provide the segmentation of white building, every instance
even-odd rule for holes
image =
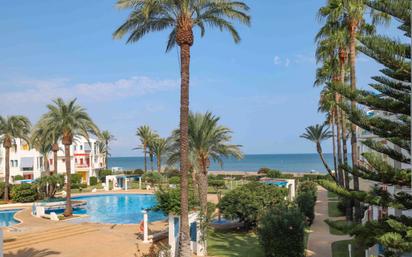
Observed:
[[[377,206],[370,205],[366,211],[362,220],[362,224],[368,221],[379,220],[390,215],[397,216],[406,215],[404,216],[412,217],[412,209],[408,210],[401,210],[393,208],[384,208]],[[366,130],[358,129],[358,137],[359,141],[370,139],[375,140],[395,150],[400,151],[406,156],[410,157],[410,153],[403,150],[386,139],[380,138]],[[400,192],[405,192],[412,195],[411,187],[405,186],[401,187],[397,185],[383,184],[381,183],[376,185],[392,194],[396,194]],[[410,169],[412,168],[411,164],[407,164],[394,160],[383,154],[377,153],[380,154],[383,160],[393,167],[399,169]],[[365,257],[376,256],[383,256],[384,249],[381,245],[377,244],[365,251]],[[396,120],[397,116],[381,111],[371,110],[367,112],[368,117],[377,116],[381,116],[387,119]],[[362,153],[374,151],[361,143],[358,147],[359,152],[360,164],[368,166],[366,159],[362,157]],[[412,256],[412,253],[406,253],[402,256]]]
[[[104,168],[104,155],[99,152],[98,143],[96,139],[90,138],[88,142],[84,137],[77,137],[70,148],[71,160],[71,170],[72,174],[76,173],[82,175],[82,183],[89,183],[89,177],[97,175],[97,171]],[[43,157],[39,152],[34,149],[31,149],[25,140],[16,139],[10,151],[10,181],[13,182],[13,178],[18,175],[22,176],[26,179],[35,179],[40,177],[41,173],[45,171]],[[59,145],[57,171],[60,174],[66,174],[64,146],[60,142]],[[0,146],[0,180],[4,180],[5,174],[5,150],[2,144]],[[48,154],[48,160],[50,172],[55,173],[54,166],[53,151]]]

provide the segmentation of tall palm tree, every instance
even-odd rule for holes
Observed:
[[[146,33],[171,29],[167,45],[166,50],[170,50],[177,44],[180,49],[181,85],[180,118],[180,123],[181,143],[180,150],[181,154],[180,158],[181,186],[181,220],[179,257],[190,257],[189,225],[188,220],[188,138],[189,94],[189,85],[190,49],[194,42],[193,28],[198,27],[203,37],[205,30],[205,25],[229,31],[236,43],[240,41],[240,37],[233,24],[232,21],[237,21],[249,25],[250,23],[250,17],[247,13],[250,8],[244,3],[239,1],[223,0],[225,1],[205,0],[183,0],[179,1],[161,0],[118,0],[117,5],[120,9],[129,8],[133,10],[127,19],[114,33],[115,38],[122,38],[126,33],[130,32],[127,42],[130,43],[139,41]]]
[[[28,144],[30,141],[29,135],[31,126],[29,119],[23,116],[18,115],[16,116],[12,116],[4,117],[0,116],[0,141],[5,149],[5,179],[4,200],[9,200],[9,188],[10,166],[10,149],[15,142],[15,139],[20,139],[26,141]]]
[[[369,25],[365,22],[364,15],[366,11],[368,1],[364,0],[328,0],[326,6],[321,8],[319,12],[321,16],[326,17],[327,21],[332,23],[335,22],[339,22],[346,25],[348,36],[349,60],[350,74],[350,83],[352,91],[357,89],[356,81],[356,40],[358,35],[365,32],[372,33],[375,27]],[[356,125],[352,122],[351,129],[351,150],[353,169],[356,169],[359,157],[358,153],[356,131]],[[355,215],[356,221],[360,221],[361,215],[360,202],[356,201]],[[359,190],[359,180],[358,176],[353,176],[353,182],[354,190]],[[353,99],[351,102],[351,109],[356,110],[356,103]],[[378,19],[372,19],[373,22],[380,20]]]
[[[139,139],[141,143],[141,147],[135,148],[136,149],[142,149],[144,154],[144,171],[147,172],[147,155],[149,143],[153,136],[153,131],[149,126],[145,125],[138,127],[137,130],[136,134]]]
[[[52,151],[53,139],[47,128],[38,123],[33,129],[31,135],[31,145],[41,154],[43,158],[44,172],[48,175],[50,175],[50,167],[48,159],[49,152]]]
[[[301,137],[311,141],[315,143],[316,145],[316,149],[322,162],[330,176],[335,180],[335,182],[339,184],[339,183],[336,177],[333,173],[325,159],[323,155],[322,147],[321,146],[321,142],[325,140],[330,138],[332,136],[331,133],[328,128],[324,124],[320,125],[321,124],[315,124],[317,125],[307,127],[305,130],[305,133],[302,134]]]
[[[224,158],[233,157],[239,159],[243,158],[243,155],[240,149],[240,145],[236,145],[230,144],[232,131],[230,129],[219,124],[220,118],[207,111],[205,114],[199,113],[189,113],[189,150],[192,162],[192,166],[197,170],[197,177],[199,196],[201,211],[201,215],[204,220],[202,225],[204,238],[205,241],[207,230],[206,231],[207,203],[208,180],[207,178],[209,166],[211,161],[219,163],[222,167]],[[180,147],[179,131],[175,131],[172,135],[174,136],[173,140],[174,144],[174,155],[177,156],[179,145]]]
[[[64,213],[65,216],[72,216],[71,193],[71,159],[70,148],[76,136],[82,136],[88,140],[90,135],[91,134],[98,135],[100,134],[99,130],[88,114],[85,109],[76,103],[76,99],[65,102],[62,98],[58,98],[51,104],[47,105],[48,112],[41,117],[42,122],[47,128],[52,128],[53,132],[60,137],[64,146],[65,154],[66,178],[66,207]]]
[[[155,148],[156,141],[159,137],[159,135],[153,132],[150,136],[149,138],[147,147],[148,149],[150,164],[151,172],[154,172],[154,166]]]
[[[153,151],[157,161],[157,169],[159,173],[162,171],[162,159],[168,152],[170,148],[170,140],[169,140],[165,138],[156,138],[153,143]]]
[[[100,144],[99,143],[100,148],[100,152],[104,154],[104,161],[105,169],[108,169],[108,156],[110,156],[110,150],[109,143],[114,140],[116,140],[115,136],[110,133],[110,131],[106,130],[103,131],[102,130],[99,136]]]

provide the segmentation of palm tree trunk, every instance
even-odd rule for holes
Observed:
[[[157,165],[158,173],[161,173],[161,160],[160,156],[157,156]]]
[[[50,168],[48,160],[48,158],[47,154],[44,154],[43,157],[43,162],[45,173],[48,175],[50,175]]]
[[[336,171],[339,175],[337,176],[339,176],[338,180],[341,186],[344,186],[343,173],[341,166],[342,164],[342,153],[341,140],[340,125],[341,125],[339,121],[340,119],[339,111],[337,107],[336,108],[335,106],[334,111],[336,115],[336,119],[335,122],[337,126],[337,136],[336,140],[337,144],[337,158],[338,164],[337,171]],[[338,103],[340,98],[339,97],[339,96],[336,92],[335,94],[335,99],[336,103]]]
[[[5,146],[5,181],[4,196],[4,200],[7,201],[9,200],[9,186],[10,168],[10,147],[7,147]]]
[[[359,23],[355,20],[350,21],[350,43],[349,41],[350,47],[350,75],[351,89],[356,91],[356,34],[356,30]],[[353,169],[356,170],[357,163],[358,159],[357,138],[356,131],[356,125],[352,122],[351,131],[351,141],[352,161]],[[360,202],[357,200],[355,200],[355,221],[360,223],[361,217]],[[359,191],[359,178],[353,174],[353,185],[355,191]],[[356,103],[353,99],[351,102],[351,109],[354,110],[356,109]]]
[[[346,125],[345,123],[346,121],[344,112],[341,110],[337,110],[340,114],[340,120],[342,132],[343,155],[343,161],[346,166],[347,164],[347,155],[346,132]],[[345,64],[347,55],[346,52],[345,48],[340,48],[339,50],[340,72],[340,81],[344,86],[345,80]],[[348,221],[352,221],[353,219],[352,200],[348,198],[347,200],[346,198],[346,209],[345,214],[347,222]],[[348,191],[350,188],[349,174],[347,170],[346,169],[344,172],[345,179],[344,184],[345,182],[345,187]],[[343,98],[339,98],[339,103],[341,103]]]
[[[65,157],[66,175],[67,179],[66,186],[66,207],[63,215],[67,217],[72,215],[71,193],[71,170],[70,151],[70,145],[66,144],[65,145]]]
[[[151,172],[154,172],[154,157],[152,152],[150,152],[149,155],[150,158]]]
[[[330,176],[332,177],[337,184],[339,184],[339,182],[335,175],[332,172],[329,166],[324,158],[321,146],[318,142],[317,145],[317,151],[319,155],[322,162]]]
[[[54,158],[53,162],[54,168],[54,173],[57,174],[58,174],[58,167],[57,169],[58,165],[58,153],[57,151],[53,151],[53,160]]]
[[[109,155],[108,151],[109,147],[108,146],[109,141],[107,139],[105,143],[105,149],[106,147],[105,152],[105,168],[107,171],[108,167],[108,153]]]
[[[330,125],[332,128],[332,141],[333,159],[335,174],[337,171],[337,162],[336,147],[336,143],[335,138],[336,140],[335,125],[336,121],[335,116],[335,114],[334,109],[331,114]]]
[[[201,169],[199,173],[198,174],[198,181],[199,185],[198,186],[200,205],[200,229],[202,233],[202,236],[200,240],[201,240],[205,250],[205,256],[207,256],[206,247],[207,224],[207,198],[208,188],[207,169],[206,162],[208,161],[203,159],[201,164]]]
[[[185,43],[180,45],[181,78],[180,122],[180,169],[181,175],[180,184],[181,194],[180,198],[181,202],[180,230],[179,239],[180,244],[179,251],[179,257],[191,257],[190,246],[189,223],[188,216],[189,212],[188,201],[188,165],[189,167],[188,152],[189,148],[188,129],[189,103],[189,89],[190,67],[190,48],[191,44]]]
[[[144,158],[144,171],[146,174],[147,170],[147,154],[146,150],[147,146],[146,144],[143,144]]]

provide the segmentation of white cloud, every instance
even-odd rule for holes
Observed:
[[[311,63],[309,64],[315,63],[315,59],[313,55],[311,54],[295,54],[295,55],[288,57],[281,57],[276,55],[273,60],[274,64],[278,66],[283,65],[281,66],[288,67],[292,64],[304,64]]]
[[[281,58],[279,56],[275,56],[273,61],[275,65],[280,65],[281,63]]]
[[[290,63],[290,59],[288,58],[286,58],[285,65],[287,67],[288,67]]]

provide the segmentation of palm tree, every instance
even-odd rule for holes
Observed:
[[[43,157],[44,172],[48,175],[50,175],[50,170],[48,158],[49,152],[52,151],[53,139],[47,128],[42,126],[38,123],[33,129],[31,135],[31,144]]]
[[[356,82],[356,41],[358,36],[364,34],[372,34],[375,30],[374,24],[381,22],[386,22],[390,19],[387,15],[371,10],[372,19],[371,20],[372,24],[366,23],[364,16],[368,7],[367,4],[370,2],[366,0],[328,0],[326,6],[321,8],[319,12],[320,16],[326,17],[327,21],[332,23],[337,22],[345,25],[348,37],[349,58],[350,76],[350,85],[352,90],[356,90],[357,87]],[[359,159],[358,152],[356,132],[356,126],[353,122],[351,125],[351,155],[353,168],[356,174],[356,168]],[[360,221],[362,215],[359,201],[355,201],[355,215],[356,221]],[[359,177],[354,175],[353,178],[353,184],[354,190],[359,190]],[[356,102],[351,99],[351,110],[356,110]],[[340,80],[344,80],[344,74]]]
[[[152,172],[154,172],[154,166],[155,148],[156,141],[159,137],[159,135],[153,132],[150,136],[148,140],[148,145],[147,145],[149,156],[151,171]]]
[[[196,113],[189,113],[189,150],[192,162],[191,166],[197,170],[197,179],[200,203],[201,215],[204,220],[201,226],[205,238],[207,232],[206,228],[207,220],[205,220],[207,216],[207,203],[208,181],[207,177],[209,167],[211,160],[219,163],[222,167],[224,158],[233,157],[239,159],[243,158],[243,155],[240,149],[240,145],[236,145],[230,144],[232,131],[228,128],[218,124],[220,119],[209,112],[204,113],[206,114]],[[173,138],[174,144],[173,148],[176,156],[180,145],[179,135],[180,135],[179,131],[176,131],[172,134],[176,137]]]
[[[109,149],[110,151],[109,143],[114,140],[116,140],[115,136],[110,133],[110,131],[106,130],[105,130],[101,132],[99,136],[100,144],[99,143],[100,148],[100,152],[104,154],[104,161],[105,169],[108,169],[108,156],[110,156],[110,154]]]
[[[10,166],[10,149],[14,143],[17,138],[21,139],[29,143],[30,141],[29,136],[31,125],[29,119],[23,116],[18,115],[16,116],[12,116],[4,117],[0,116],[0,141],[5,149],[5,179],[4,200],[9,200],[9,188]]]
[[[146,125],[144,125],[139,127],[138,126],[136,134],[139,139],[141,143],[141,147],[135,148],[136,149],[142,149],[144,154],[144,172],[147,172],[147,152],[148,146],[150,141],[153,136],[153,132],[154,133],[150,127]]]
[[[179,1],[157,0],[150,0],[146,1],[138,0],[118,0],[117,5],[120,9],[129,8],[133,10],[127,19],[114,33],[114,38],[122,38],[126,33],[130,32],[127,42],[130,43],[139,41],[146,33],[171,29],[166,49],[167,51],[173,48],[177,44],[180,49],[181,89],[180,114],[180,127],[181,139],[180,154],[181,190],[181,200],[180,241],[179,256],[184,257],[190,257],[190,251],[188,213],[188,141],[189,90],[190,49],[194,42],[193,28],[198,27],[203,37],[206,25],[229,31],[237,44],[241,39],[233,24],[232,21],[237,21],[249,25],[250,23],[250,17],[246,12],[250,9],[244,2],[227,0],[223,1],[207,0],[185,0]]]
[[[64,146],[65,154],[66,178],[66,207],[64,213],[65,216],[72,216],[71,193],[71,159],[70,148],[76,136],[82,136],[88,140],[90,133],[96,135],[100,134],[99,130],[87,113],[85,109],[76,103],[76,98],[67,102],[60,98],[59,98],[55,100],[54,99],[53,104],[46,105],[49,111],[43,115],[41,119],[45,127],[52,128],[53,132],[60,137]]]
[[[153,151],[157,161],[157,169],[159,173],[162,171],[162,158],[168,153],[170,145],[169,144],[170,141],[168,139],[164,138],[156,138],[153,143]]]
[[[332,136],[331,133],[325,125],[315,124],[317,125],[307,127],[305,133],[300,136],[315,143],[316,144],[316,148],[322,162],[330,176],[335,180],[335,182],[339,184],[339,182],[336,178],[336,177],[332,172],[323,155],[322,147],[321,146],[321,142],[325,140],[330,138]]]

